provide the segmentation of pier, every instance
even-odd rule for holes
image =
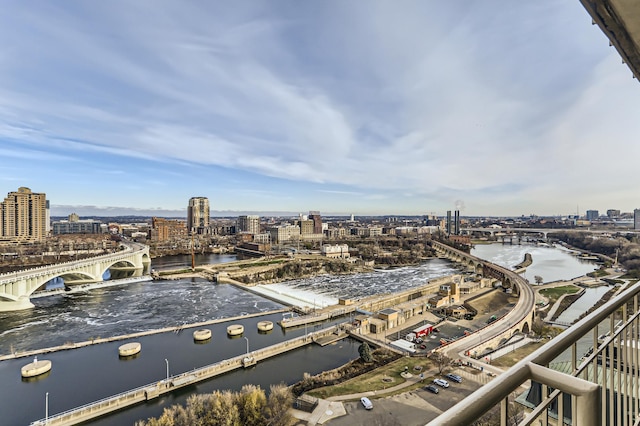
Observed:
[[[32,422],[30,426],[65,426],[79,424],[140,403],[154,399],[178,389],[194,384],[237,369],[249,367],[268,358],[299,348],[327,337],[334,336],[338,327],[332,325],[331,327],[267,347],[173,376],[103,399]]]

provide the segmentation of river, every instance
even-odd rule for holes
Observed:
[[[553,247],[540,246],[527,244],[519,245],[501,244],[478,244],[472,249],[471,254],[478,257],[492,262],[510,269],[523,261],[526,253],[531,253],[533,262],[523,275],[530,283],[535,283],[535,276],[540,276],[545,283],[561,280],[567,280],[584,275],[597,269],[597,265],[593,262],[579,259],[567,250],[559,246]]]
[[[226,284],[217,284],[195,278],[170,281],[153,281],[92,290],[85,293],[65,294],[34,299],[35,308],[23,311],[0,313],[0,353],[41,348],[100,337],[106,337],[214,319],[269,311],[282,308],[280,304]],[[36,381],[22,381],[19,368],[32,360],[24,358],[0,362],[0,411],[3,417],[2,424],[21,425],[44,417],[45,392],[49,392],[49,413],[53,414],[162,378],[167,358],[174,374],[243,353],[245,340],[227,339],[222,325],[212,328],[214,335],[209,345],[195,345],[188,330],[180,334],[165,333],[137,339],[143,346],[140,357],[129,361],[121,361],[116,354],[121,341],[43,355],[54,363],[51,374]],[[159,415],[164,407],[176,402],[184,402],[189,394],[217,389],[238,389],[245,383],[261,384],[266,389],[270,383],[292,383],[301,379],[304,372],[314,373],[337,367],[356,357],[358,344],[349,339],[338,344],[322,348],[313,345],[260,363],[252,369],[233,372],[148,404],[142,404],[91,423],[109,425],[132,424],[135,420]],[[334,277],[320,277],[283,283],[289,293],[303,293],[322,301],[324,297],[368,295],[377,292],[388,292],[423,284],[431,278],[456,272],[457,268],[446,260],[432,259],[419,266],[400,268],[382,272]],[[256,320],[249,319],[244,331],[253,349],[304,334],[304,327],[284,332],[278,328],[267,336],[254,333]],[[190,265],[190,256],[155,259],[152,268],[180,268]],[[217,256],[221,262],[233,258]],[[282,317],[278,315],[271,319],[277,321]]]
[[[66,342],[87,340],[214,319],[269,311],[281,308],[280,304],[228,285],[219,285],[200,279],[183,279],[172,281],[154,281],[93,290],[86,293],[45,297],[33,300],[35,308],[19,312],[0,313],[0,353],[59,345]],[[167,333],[140,338],[143,348],[140,357],[126,362],[117,357],[117,342],[43,355],[54,363],[49,376],[33,382],[21,381],[19,368],[31,360],[25,358],[0,362],[0,411],[3,425],[21,425],[44,417],[45,392],[49,392],[49,413],[53,414],[134,387],[162,378],[165,371],[165,357],[169,362],[172,375],[244,352],[244,340],[227,339],[220,326],[211,328],[217,335],[206,345],[195,345],[188,330],[179,334]],[[339,344],[322,348],[314,345],[259,363],[256,367],[227,374],[146,404],[142,404],[91,423],[109,425],[132,424],[135,420],[159,415],[164,407],[177,402],[184,403],[189,394],[217,389],[238,389],[245,383],[256,383],[267,389],[270,383],[292,383],[300,379],[304,372],[314,373],[336,367],[357,356],[357,343],[347,339]],[[376,293],[392,292],[423,284],[429,279],[457,272],[456,266],[443,259],[432,259],[422,265],[356,275],[325,276],[279,283],[285,291],[330,302],[339,297],[357,298]],[[537,262],[546,265],[536,271],[547,280],[560,279],[551,273],[556,267],[552,253],[560,250],[527,246],[494,246],[477,246],[473,254],[509,266],[519,263],[527,252],[532,252],[535,268]],[[282,331],[278,329],[268,336],[254,333],[255,320],[247,319],[246,334],[253,349],[299,335],[304,329]],[[155,258],[151,266],[158,270],[190,266],[190,256]],[[560,262],[572,265],[566,272],[568,279],[583,273],[571,262],[575,259],[565,252]],[[233,260],[230,255],[203,255],[215,258],[201,259],[202,263],[216,263]]]

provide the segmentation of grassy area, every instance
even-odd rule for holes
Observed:
[[[591,277],[596,278],[608,275],[608,273],[605,268],[602,268],[597,270],[586,274],[587,276]]]
[[[536,343],[531,343],[521,347],[517,348],[515,351],[511,352],[491,361],[491,364],[500,367],[510,367],[514,365],[519,361],[536,350],[543,345],[549,341],[547,340],[543,340]]]
[[[407,368],[408,372],[417,375],[424,371],[428,370],[431,365],[430,361],[424,358],[403,357],[397,360],[377,369],[336,385],[322,388],[315,389],[307,393],[312,396],[325,399],[329,397],[385,389],[405,382],[405,379],[401,377],[401,373]],[[406,392],[410,390],[425,385],[418,383],[414,386],[401,389],[401,392]],[[424,383],[432,381],[429,377],[425,377]],[[420,370],[415,370],[416,365],[423,368]]]
[[[187,273],[194,272],[190,269],[179,269],[177,270],[157,271],[158,276],[172,275],[177,274]]]
[[[549,288],[539,290],[539,293],[543,296],[549,299],[549,303],[552,304],[556,302],[562,295],[567,294],[573,294],[581,290],[577,286],[571,285],[567,285],[569,286],[565,286]]]
[[[267,266],[269,265],[282,263],[286,261],[288,261],[288,259],[275,259],[273,260],[263,261],[238,265],[238,267],[242,269],[246,268],[255,267]]]

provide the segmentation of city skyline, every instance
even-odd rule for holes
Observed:
[[[115,2],[100,4],[40,2],[35,8],[11,1],[0,19],[0,35],[8,42],[0,52],[0,175],[6,193],[22,186],[47,194],[53,215],[122,215],[146,212],[186,212],[186,201],[195,195],[209,198],[212,212],[305,212],[312,210],[342,215],[438,214],[459,208],[462,216],[564,215],[616,208],[628,213],[638,207],[636,160],[640,152],[634,136],[640,133],[638,84],[579,2],[542,1],[531,4],[490,1],[475,5],[438,4],[411,1],[398,5],[382,2],[347,4],[342,2],[294,3],[254,2],[240,6],[222,3],[158,2]]]

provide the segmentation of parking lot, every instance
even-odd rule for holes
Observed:
[[[462,383],[456,383],[449,380],[450,387],[446,388],[438,387],[440,393],[434,394],[424,389],[420,389],[394,396],[380,398],[370,397],[373,404],[373,410],[365,410],[359,401],[345,402],[344,406],[348,415],[331,420],[327,424],[333,426],[362,425],[368,424],[373,425],[402,425],[413,426],[424,425],[477,389],[483,384],[490,380],[488,376],[469,369],[456,369],[454,373],[463,377]],[[425,381],[424,385],[431,384],[431,381]]]

